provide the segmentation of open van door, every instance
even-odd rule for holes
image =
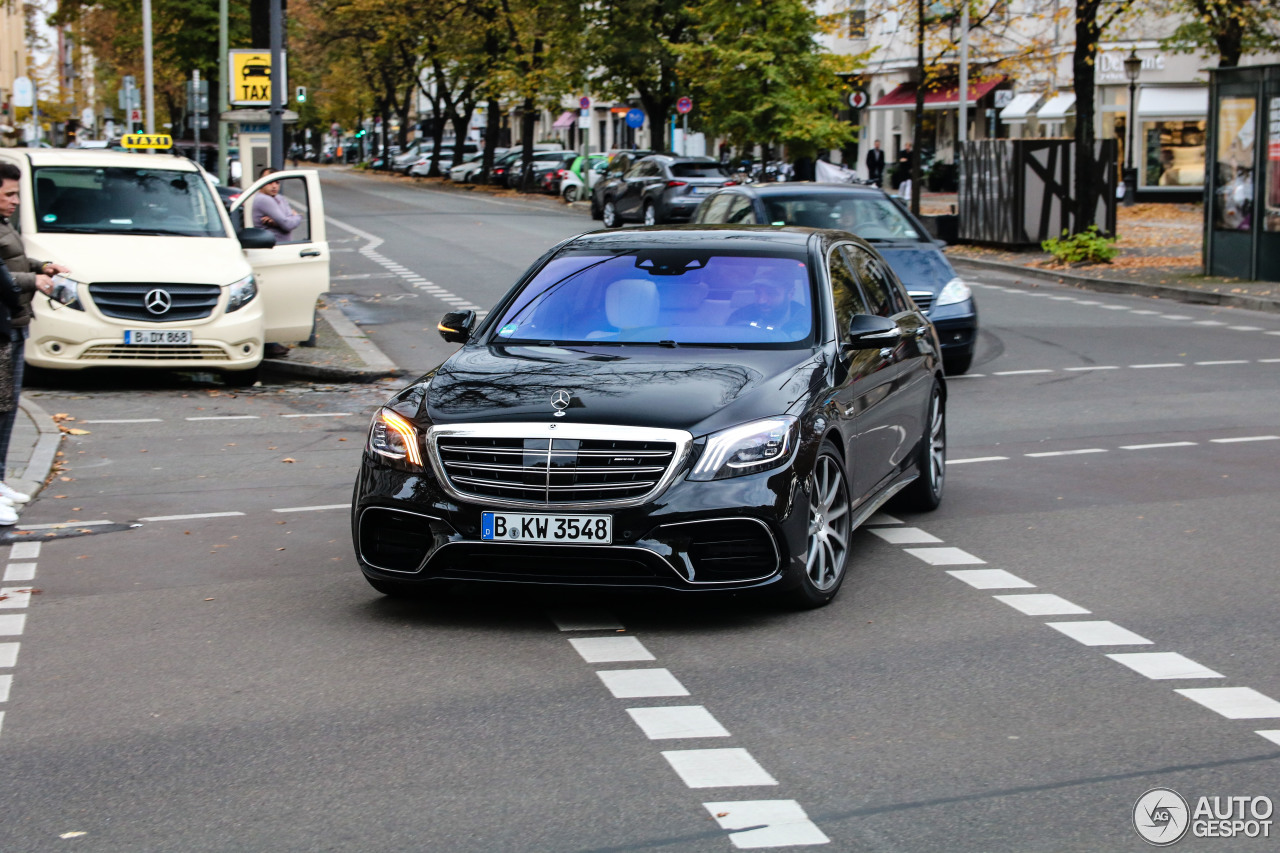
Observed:
[[[245,256],[253,269],[263,307],[266,342],[287,343],[307,340],[312,333],[317,299],[329,289],[330,253],[325,230],[324,209],[318,172],[311,170],[286,170],[264,176],[247,188],[231,207],[231,216],[237,227],[264,227],[261,218],[267,211],[279,211],[272,219],[285,219],[277,225],[285,227],[296,218],[296,224],[285,235],[271,228],[278,242],[272,249],[244,249]],[[272,193],[271,184],[278,184],[278,192]]]

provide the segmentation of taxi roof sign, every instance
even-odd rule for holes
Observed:
[[[122,137],[121,146],[128,149],[165,149],[172,148],[173,144],[172,137],[166,134],[129,134]]]

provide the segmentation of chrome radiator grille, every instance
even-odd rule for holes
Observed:
[[[99,310],[106,316],[118,319],[148,322],[180,322],[206,318],[211,315],[220,298],[221,288],[216,285],[169,283],[102,282],[88,285],[90,297]],[[157,289],[165,291],[172,307],[159,314],[149,311],[146,305],[147,295]]]
[[[656,490],[681,454],[679,442],[614,438],[490,436],[445,434],[435,437],[437,457],[450,486],[461,495],[530,504],[571,504],[632,502]]]
[[[922,312],[927,313],[930,311],[933,305],[934,295],[931,291],[910,291],[909,294],[917,306]]]

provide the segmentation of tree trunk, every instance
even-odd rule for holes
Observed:
[[[1081,233],[1096,223],[1099,179],[1094,154],[1095,106],[1094,102],[1097,49],[1099,33],[1098,18],[1100,0],[1077,0],[1073,65],[1076,120],[1074,137],[1075,175],[1074,182],[1075,208],[1071,231],[1074,235]],[[1125,129],[1132,134],[1132,128]]]
[[[486,184],[490,182],[490,175],[494,162],[494,153],[498,143],[500,118],[500,105],[497,98],[489,98],[486,114],[485,147],[483,159],[483,166],[481,170],[482,182]]]
[[[532,162],[534,149],[534,130],[537,117],[533,97],[526,97],[523,103],[521,119],[522,151],[522,178],[519,188],[520,192],[531,192],[532,176],[530,166]]]

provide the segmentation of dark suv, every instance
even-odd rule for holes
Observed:
[[[656,154],[640,159],[621,178],[605,188],[601,210],[602,223],[610,229],[628,221],[639,221],[646,225],[688,220],[704,197],[730,182],[729,176],[719,162],[709,158],[690,158]]]
[[[616,185],[636,161],[653,153],[648,150],[632,150],[618,153],[611,159],[604,172],[593,186],[591,200],[591,218],[598,220],[602,218],[602,213],[604,193],[611,185]]]

